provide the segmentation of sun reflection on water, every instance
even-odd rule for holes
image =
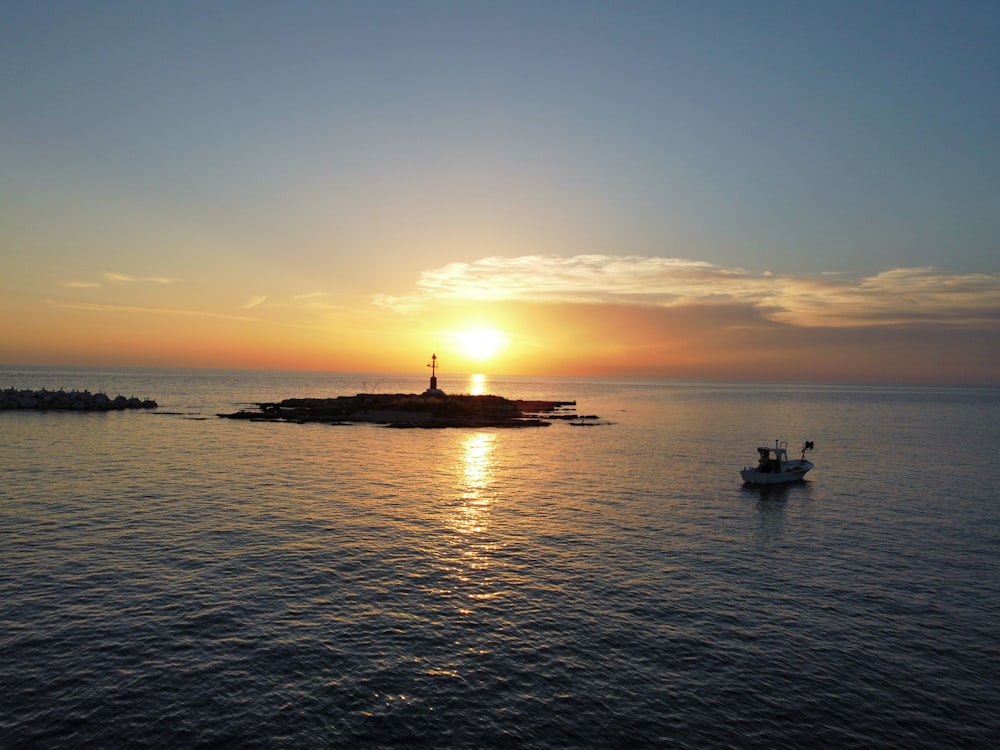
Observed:
[[[459,508],[453,528],[460,533],[467,535],[484,531],[488,522],[487,514],[490,503],[489,489],[493,478],[493,467],[491,459],[494,445],[495,433],[477,432],[465,437],[462,444],[464,468],[459,485],[462,504]]]
[[[483,395],[487,394],[487,376],[482,373],[477,373],[470,376],[469,390],[468,391],[470,395]]]
[[[462,437],[460,445],[460,460],[457,476],[457,497],[447,518],[447,525],[454,535],[450,555],[455,574],[462,585],[467,599],[483,601],[495,598],[498,594],[488,573],[498,542],[490,530],[490,514],[494,500],[493,485],[495,477],[495,464],[494,453],[496,434],[489,432],[473,432]]]

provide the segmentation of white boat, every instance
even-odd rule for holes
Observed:
[[[805,458],[805,452],[813,449],[814,445],[811,441],[805,442],[802,447],[802,456],[798,459],[792,459],[788,458],[787,442],[775,440],[775,447],[758,447],[759,460],[757,466],[742,468],[741,475],[745,483],[759,485],[788,483],[802,480],[807,472],[814,468],[814,464]]]

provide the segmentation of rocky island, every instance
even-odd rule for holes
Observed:
[[[361,394],[328,398],[290,398],[277,402],[257,404],[258,409],[217,415],[222,418],[280,422],[337,424],[368,423],[400,428],[417,427],[431,428],[448,427],[537,427],[550,425],[550,419],[577,419],[576,415],[566,411],[566,407],[575,407],[575,401],[512,400],[494,395],[447,395],[438,393],[412,394]]]
[[[571,424],[585,424],[584,420],[597,420],[596,416],[579,417],[566,408],[576,406],[576,401],[513,400],[494,395],[448,395],[437,386],[437,357],[434,353],[428,366],[431,370],[429,386],[422,394],[388,394],[366,393],[328,398],[289,398],[279,402],[259,403],[256,411],[241,411],[229,414],[217,414],[222,418],[277,422],[339,424],[368,423],[397,428],[488,427],[539,427],[551,425],[551,420],[574,420]]]

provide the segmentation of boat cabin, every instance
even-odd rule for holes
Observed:
[[[755,470],[762,473],[774,473],[781,472],[783,464],[787,459],[787,444],[783,443],[774,447],[758,447],[759,462]]]

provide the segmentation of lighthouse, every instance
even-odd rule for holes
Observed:
[[[425,391],[423,395],[428,396],[445,396],[446,394],[441,390],[437,388],[436,366],[436,353],[432,355],[431,361],[427,366],[431,368],[432,372],[430,379],[430,387]]]

